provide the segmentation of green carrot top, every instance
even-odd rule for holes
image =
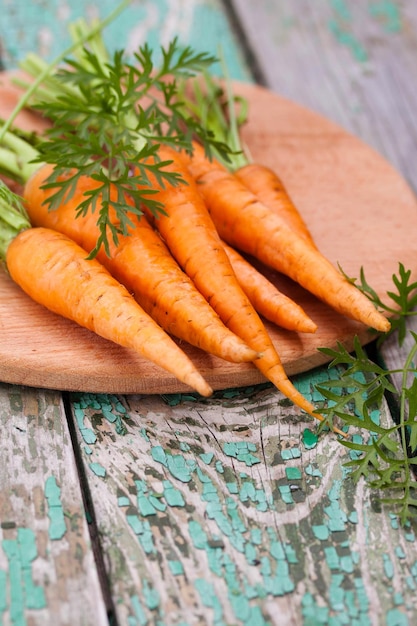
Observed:
[[[30,222],[19,196],[11,191],[4,182],[0,180],[0,260],[5,264],[8,245],[21,231],[31,227]]]

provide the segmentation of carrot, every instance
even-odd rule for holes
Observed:
[[[233,92],[232,84],[227,74],[227,70],[223,61],[226,78],[225,87],[207,72],[202,72],[203,82],[203,90],[200,86],[201,79],[184,79],[181,89],[181,106],[187,113],[192,115],[208,131],[219,141],[228,145],[231,149],[226,158],[214,148],[213,153],[225,167],[235,174],[239,179],[258,199],[286,222],[288,226],[316,247],[314,240],[302,216],[292,200],[283,182],[275,171],[261,163],[253,161],[250,151],[241,138],[240,129],[247,121],[248,104],[246,99],[240,96],[236,97]]]
[[[264,205],[230,172],[217,160],[207,158],[202,147],[195,143],[194,155],[188,158],[189,169],[197,183],[221,238],[231,245],[251,255],[270,267],[285,274],[340,313],[350,318],[363,323],[378,331],[387,332],[391,324],[374,306],[367,297],[350,282],[322,255],[289,227],[281,218],[274,214]]]
[[[311,244],[316,247],[313,237],[299,211],[293,202],[283,182],[277,174],[270,168],[258,162],[249,162],[233,171],[235,175],[258,199],[262,203],[278,216],[295,232],[304,238]]]
[[[98,261],[85,259],[85,251],[74,242],[62,234],[46,228],[30,228],[19,233],[8,245],[5,261],[11,277],[31,298],[51,311],[69,319],[105,338],[127,348],[131,349],[175,375],[178,379],[204,396],[211,396],[212,390],[190,360],[174,342],[139,306],[124,286],[116,281]]]
[[[227,328],[175,261],[159,236],[151,227],[143,215],[139,220],[133,213],[128,215],[132,225],[128,235],[119,235],[117,247],[113,241],[109,242],[109,257],[101,247],[97,255],[99,260],[115,278],[125,285],[145,311],[168,333],[220,358],[234,362],[248,362],[257,358],[258,354]],[[76,208],[84,195],[100,184],[86,176],[79,179],[72,198],[62,203],[57,210],[49,211],[45,200],[54,190],[41,188],[53,169],[53,165],[44,165],[29,178],[24,189],[25,206],[33,225],[49,227],[64,233],[89,252],[94,248],[99,234],[94,213],[89,213],[75,218]]]
[[[297,303],[277,289],[270,281],[232,247],[224,243],[224,247],[239,282],[257,312],[268,320],[281,327],[291,331],[313,333],[317,330],[317,326]]]
[[[253,363],[276,387],[304,411],[318,419],[323,419],[315,410],[312,404],[298,391],[287,377],[280,358],[259,316],[239,284],[219,236],[193,179],[187,171],[184,158],[172,149],[165,146],[159,148],[160,159],[167,159],[166,169],[178,172],[183,181],[174,187],[163,187],[155,179],[154,186],[157,191],[156,199],[163,204],[165,215],[161,215],[155,220],[155,224],[174,256],[227,326],[257,352],[262,356]]]

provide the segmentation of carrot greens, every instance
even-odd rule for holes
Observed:
[[[154,199],[150,181],[153,177],[163,185],[176,185],[180,180],[180,175],[166,169],[166,163],[158,159],[158,149],[161,143],[187,151],[192,149],[191,138],[197,135],[209,153],[213,146],[222,154],[227,152],[227,145],[217,141],[198,121],[182,112],[178,102],[178,82],[205,70],[215,62],[216,58],[205,52],[196,52],[188,46],[183,49],[176,38],[167,46],[159,50],[161,61],[158,66],[154,60],[155,52],[145,43],[129,59],[125,51],[119,50],[111,54],[105,49],[99,30],[95,27],[93,36],[89,38],[89,27],[81,20],[71,30],[75,53],[53,72],[48,72],[44,61],[32,54],[21,63],[21,68],[33,77],[46,76],[36,91],[21,79],[20,83],[32,91],[28,102],[52,123],[38,147],[37,162],[54,164],[54,169],[45,186],[55,189],[48,202],[52,211],[71,196],[80,177],[89,176],[101,183],[87,195],[78,209],[80,216],[95,210],[99,196],[102,204],[97,221],[102,236],[97,244],[108,249],[108,230],[116,242],[118,234],[126,234],[129,224],[124,198],[127,193],[135,202],[135,207],[129,207],[129,211],[142,215],[141,205],[148,207],[155,216],[163,212],[163,206]],[[118,190],[117,199],[113,200],[110,194],[111,187]],[[110,217],[111,209],[115,209],[116,219],[111,223]]]
[[[30,228],[30,222],[22,204],[20,197],[12,192],[4,182],[0,180],[0,261],[5,263],[7,249],[10,242],[18,233],[27,228]]]
[[[406,320],[416,314],[417,294],[417,282],[410,281],[411,273],[400,263],[398,273],[393,275],[394,290],[387,294],[396,306],[391,306],[383,302],[368,283],[362,269],[358,286],[376,305],[390,313],[392,339],[397,341],[400,348],[406,340],[410,343],[403,365],[395,370],[386,368],[384,364],[373,360],[361,346],[359,340],[355,340],[354,350],[351,354],[341,343],[336,349],[324,348],[320,350],[331,359],[329,367],[337,367],[339,375],[337,379],[320,383],[317,388],[328,405],[320,410],[325,419],[323,425],[330,426],[335,418],[338,422],[359,429],[359,435],[348,439],[339,439],[340,443],[350,450],[350,461],[345,464],[355,481],[364,476],[371,488],[378,490],[382,494],[381,501],[388,504],[398,513],[400,520],[404,524],[417,515],[417,481],[416,477],[417,455],[417,334],[406,327]],[[395,423],[387,425],[380,424],[378,417],[382,404],[388,396]],[[396,386],[393,382],[394,378],[398,381]]]

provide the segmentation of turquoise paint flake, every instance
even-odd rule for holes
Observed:
[[[224,472],[224,467],[221,461],[219,460],[217,460],[215,464],[216,471],[221,474],[225,473]]]
[[[352,557],[348,555],[345,555],[340,557],[340,564],[341,570],[347,573],[351,574],[354,570],[354,563]]]
[[[95,434],[92,430],[84,425],[84,416],[85,418],[84,411],[74,402],[74,413],[79,430],[81,435],[83,439],[86,444],[93,444],[96,442],[97,438]]]
[[[304,470],[306,474],[310,476],[322,478],[322,473],[319,468],[310,463],[308,466],[306,466]]]
[[[360,62],[366,62],[368,59],[368,53],[361,43],[356,39],[352,33],[348,31],[345,27],[336,20],[330,20],[328,25],[330,31],[340,43],[349,49],[356,60]]]
[[[128,626],[137,626],[139,623],[139,626],[146,626],[148,620],[145,612],[141,604],[138,595],[131,596],[131,603],[135,616],[128,616]]]
[[[199,455],[200,459],[207,465],[211,465],[210,464],[214,456],[214,453],[203,453]]]
[[[335,547],[333,546],[327,546],[324,550],[325,555],[328,566],[331,571],[338,570],[340,569],[340,560]]]
[[[7,608],[6,588],[7,576],[5,571],[4,570],[0,570],[0,623],[2,623],[2,614]]]
[[[318,440],[319,438],[317,433],[310,430],[310,429],[307,428],[303,430],[302,437],[302,442],[304,446],[307,450],[315,448],[317,446]]]
[[[201,483],[211,483],[212,485],[212,482],[210,478],[207,474],[203,472],[201,468],[197,466],[196,472],[199,479]]]
[[[188,528],[190,535],[193,544],[196,549],[206,549],[208,541],[207,535],[203,528],[198,522],[194,520],[190,520],[188,523]]]
[[[244,462],[247,466],[251,466],[255,464],[260,463],[260,459],[252,454],[250,453],[256,450],[256,445],[251,443],[241,441],[239,442],[225,442],[223,445],[223,451],[227,456],[235,458],[240,461]]]
[[[409,621],[406,614],[398,609],[394,608],[387,611],[386,618],[386,626],[409,626]]]
[[[281,451],[281,456],[283,460],[290,460],[293,458],[291,448],[286,448],[282,450]]]
[[[241,502],[246,502],[250,500],[254,502],[256,498],[256,490],[254,484],[250,481],[246,481],[242,483],[240,490],[239,495]]]
[[[416,590],[417,588],[417,587],[412,576],[411,577],[410,575],[406,577],[406,583],[409,589],[412,590]]]
[[[392,33],[400,32],[402,28],[402,21],[399,7],[393,2],[389,0],[385,0],[373,3],[369,8],[369,11],[372,16],[378,19],[383,23],[385,32]]]
[[[86,445],[85,445],[83,449],[84,449],[84,451],[87,455],[91,455],[93,451],[92,448]]]
[[[397,546],[395,549],[395,553],[397,557],[397,558],[401,559],[405,559],[406,557],[406,555],[404,551],[401,546]]]
[[[251,540],[254,545],[261,545],[262,543],[262,532],[260,528],[255,527],[251,529],[250,534]]]
[[[223,611],[220,602],[217,597],[215,590],[212,584],[203,579],[196,579],[195,586],[200,596],[201,601],[204,606],[208,608],[212,608],[214,613],[213,618],[214,625],[215,623],[216,625],[223,616]]]
[[[132,529],[135,534],[138,535],[144,532],[144,528],[143,524],[136,515],[126,515],[126,519],[128,523],[128,524]]]
[[[153,459],[155,461],[160,463],[166,467],[167,467],[168,463],[167,456],[165,452],[161,446],[153,446],[151,449],[151,455]]]
[[[48,504],[48,515],[50,522],[48,531],[50,540],[59,540],[66,534],[66,527],[63,509],[61,501],[61,490],[56,481],[55,477],[51,476],[46,480],[44,493]]]
[[[303,477],[302,476],[300,469],[297,467],[288,467],[285,469],[285,473],[288,480],[299,480]]]
[[[238,494],[239,492],[238,484],[235,482],[227,482],[226,484],[227,490],[228,488],[229,493],[234,494]]]
[[[117,502],[119,507],[123,507],[128,506],[130,505],[130,501],[128,497],[124,496],[119,496]]]
[[[181,451],[186,452],[190,451],[190,447],[188,443],[184,442],[180,442],[180,449]]]
[[[147,498],[149,499],[149,503],[158,511],[164,512],[166,509],[166,505],[161,499],[161,498],[154,496],[156,495],[151,495]]]
[[[351,19],[351,14],[348,6],[344,0],[331,0],[331,5],[334,10],[338,15],[340,18],[346,21],[350,21]]]
[[[285,558],[285,552],[281,541],[275,540],[271,541],[270,548],[270,553],[272,557],[276,560],[284,560]]]
[[[291,492],[290,487],[291,486],[287,484],[285,485],[279,485],[279,490],[282,500],[287,504],[293,504],[294,502]]]
[[[10,613],[11,623],[17,625],[22,625],[26,624],[24,613],[25,608],[30,609],[42,609],[46,607],[46,600],[43,588],[33,583],[31,568],[32,568],[32,562],[37,558],[38,554],[36,544],[36,538],[34,532],[28,528],[19,528],[17,532],[17,538],[13,540],[3,540],[2,543],[3,550],[8,560],[8,570]],[[3,573],[0,577],[0,581],[5,583],[0,586],[6,594],[6,575]],[[6,597],[2,597],[0,607],[7,608],[7,602]]]
[[[146,496],[142,495],[140,495],[137,499],[139,513],[144,517],[152,515],[155,515],[157,511],[156,510],[155,508]]]
[[[173,507],[184,507],[185,503],[184,499],[180,491],[173,486],[169,481],[165,480],[163,482],[164,493],[164,497],[166,502],[168,506]]]
[[[330,534],[328,526],[327,526],[323,524],[321,525],[312,525],[312,530],[315,537],[321,541],[324,541],[328,539]]]
[[[192,473],[196,466],[195,462],[191,461],[187,461],[182,455],[166,455],[167,462],[167,466],[172,476],[184,483],[190,482],[192,477]]]
[[[168,560],[169,569],[174,576],[184,575],[184,571],[183,564],[178,560]]]
[[[383,562],[385,575],[386,575],[388,579],[392,579],[394,575],[394,567],[392,562],[388,554],[384,553],[386,554],[383,554]]]
[[[101,477],[105,477],[106,475],[106,470],[100,463],[94,462],[89,464],[90,469],[91,469],[96,476]]]
[[[160,599],[159,595],[157,591],[149,585],[148,581],[144,580],[143,585],[143,593],[146,605],[150,610],[154,610],[158,608],[160,604]]]

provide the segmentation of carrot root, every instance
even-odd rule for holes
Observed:
[[[20,233],[9,245],[6,258],[7,268],[12,278],[31,298],[51,311],[71,320],[103,337],[124,347],[129,348],[163,368],[203,396],[208,397],[213,391],[187,356],[175,343],[138,305],[125,287],[116,281],[98,261],[86,259],[85,250],[61,233],[45,228],[31,228]]]
[[[224,244],[225,249],[237,278],[256,311],[266,319],[283,328],[292,331],[304,333],[314,333],[317,329],[317,325],[305,312],[302,307],[277,289],[265,276],[256,270],[254,266],[245,259],[232,247]]]
[[[265,264],[285,274],[340,313],[380,332],[387,332],[390,328],[390,322],[357,287],[351,283],[317,250],[288,227],[286,223],[266,207],[232,174],[217,161],[206,158],[202,147],[197,145],[193,155],[188,161],[191,173],[197,182],[221,238],[234,247],[253,256]]]

